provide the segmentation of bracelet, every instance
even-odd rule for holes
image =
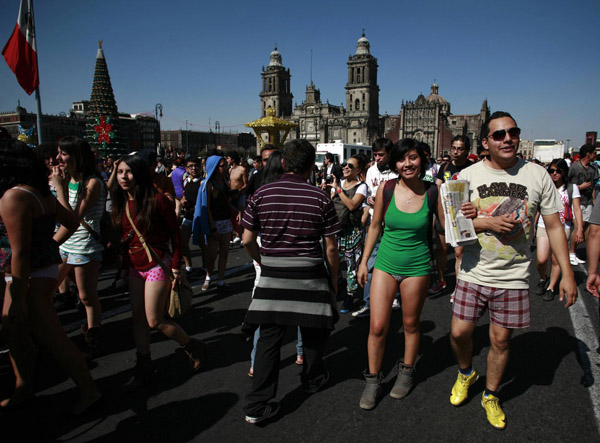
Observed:
[[[342,188],[338,188],[337,191],[338,194],[341,194],[342,192]]]

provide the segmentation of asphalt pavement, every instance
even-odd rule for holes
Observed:
[[[99,284],[103,312],[103,354],[92,363],[92,374],[105,399],[103,406],[82,418],[73,418],[67,413],[78,395],[74,384],[45,350],[38,352],[36,379],[37,400],[16,411],[0,411],[0,428],[10,440],[29,438],[39,441],[72,441],[261,442],[448,441],[465,442],[498,441],[589,442],[600,441],[597,419],[599,406],[598,303],[581,287],[577,311],[568,312],[558,299],[548,303],[531,293],[532,326],[516,332],[512,339],[510,361],[499,392],[508,423],[505,431],[494,430],[487,422],[479,401],[486,382],[484,376],[473,386],[466,404],[455,409],[449,402],[450,390],[456,378],[457,366],[450,347],[449,333],[451,314],[450,291],[428,298],[421,319],[422,342],[417,367],[417,386],[407,398],[399,401],[388,397],[397,373],[396,361],[403,355],[402,311],[393,312],[384,362],[384,396],[373,411],[363,411],[358,405],[364,382],[361,374],[367,365],[366,344],[369,320],[342,315],[327,344],[326,362],[332,378],[324,390],[310,396],[302,392],[299,375],[301,369],[296,363],[296,330],[290,327],[281,351],[281,371],[277,399],[282,404],[278,417],[255,426],[245,422],[242,407],[252,379],[248,375],[251,344],[240,329],[250,298],[255,272],[243,248],[230,249],[227,280],[233,290],[228,294],[218,294],[214,285],[205,293],[200,292],[200,280],[196,281],[193,309],[179,322],[189,334],[208,343],[209,362],[200,373],[190,376],[187,358],[175,342],[154,331],[152,335],[152,356],[156,370],[154,385],[144,390],[128,394],[123,386],[132,375],[135,355],[127,293],[110,289],[114,270],[103,270]],[[474,365],[484,374],[489,346],[487,314],[476,327],[474,338]],[[0,342],[0,397],[10,395],[14,381],[6,347]],[[60,311],[60,317],[71,338],[81,346],[80,327],[84,314],[76,309]],[[584,268],[580,265],[575,272],[580,285],[585,280]],[[531,288],[538,278],[533,268]]]

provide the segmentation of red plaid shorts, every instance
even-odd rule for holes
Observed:
[[[491,322],[501,327],[510,329],[517,328],[525,328],[530,326],[529,289],[506,289],[483,286],[458,280],[454,295],[453,316],[463,321],[475,322],[489,309]]]

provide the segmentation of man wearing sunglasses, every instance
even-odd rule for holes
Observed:
[[[486,385],[481,402],[490,424],[498,430],[506,427],[506,417],[500,406],[497,392],[508,361],[510,337],[513,329],[529,327],[530,321],[529,296],[529,266],[531,262],[530,239],[532,224],[537,211],[543,217],[550,245],[559,263],[562,273],[560,285],[560,301],[566,298],[565,307],[569,307],[576,301],[577,289],[568,256],[568,249],[563,227],[558,214],[563,207],[560,197],[549,175],[544,168],[517,157],[520,130],[511,115],[505,112],[494,112],[484,124],[481,136],[483,147],[489,151],[490,158],[461,171],[458,178],[469,182],[470,199],[479,212],[473,222],[479,239],[476,243],[465,246],[454,297],[451,331],[451,343],[459,364],[459,372],[449,400],[455,406],[461,405],[468,396],[468,389],[478,378],[478,371],[472,367],[473,335],[477,321],[488,309],[490,313],[489,335],[491,344],[487,359]]]
[[[436,180],[438,187],[448,180],[456,180],[459,172],[473,164],[468,158],[471,146],[470,139],[462,135],[457,135],[452,139],[450,152],[452,161],[439,168]],[[435,221],[435,230],[437,242],[437,262],[438,268],[437,281],[435,281],[429,290],[429,294],[438,294],[445,290],[447,286],[445,279],[445,274],[447,263],[448,246],[445,240],[445,233],[439,220]],[[455,271],[457,276],[460,264],[463,248],[459,246],[454,248],[455,256]]]
[[[596,158],[595,146],[591,144],[586,144],[580,147],[579,153],[580,157],[580,161],[572,165],[569,169],[568,175],[571,182],[577,185],[580,191],[581,197],[580,203],[583,217],[584,230],[587,239],[588,226],[594,203],[594,185],[598,177],[598,171],[592,164]],[[570,260],[572,265],[577,265],[581,263],[585,263],[585,260],[578,259],[575,253],[576,242],[573,233],[571,239],[569,253],[570,251]]]

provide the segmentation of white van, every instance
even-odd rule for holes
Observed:
[[[322,167],[326,153],[329,152],[334,155],[335,161],[341,165],[349,158],[359,153],[365,154],[369,160],[372,158],[372,148],[370,145],[354,144],[345,144],[340,140],[336,140],[332,143],[318,143],[316,149],[316,159],[315,164],[319,169]]]

